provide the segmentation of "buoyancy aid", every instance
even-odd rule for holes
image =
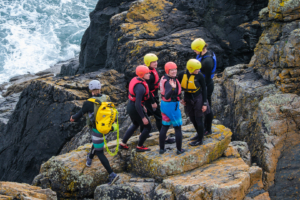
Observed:
[[[142,79],[138,77],[135,77],[130,81],[129,86],[129,90],[128,97],[130,100],[135,102],[136,98],[136,94],[134,93],[134,89],[135,85],[140,83],[143,84],[146,90],[146,91],[142,99],[142,103],[150,98],[149,92],[149,88],[148,85],[145,80]]]
[[[159,76],[155,68],[152,69],[149,67],[150,74],[151,72],[154,76],[155,80],[154,85],[154,89],[150,91],[152,94],[159,88]]]
[[[194,78],[195,80],[195,75],[191,74],[189,78],[188,79],[187,71],[185,71],[185,74],[184,72],[183,77],[181,83],[182,90],[189,93],[195,93],[202,88],[199,86],[198,88],[195,83],[195,82]]]
[[[217,62],[216,55],[215,56],[214,52],[211,52],[212,55],[207,55],[203,57],[202,57],[199,55],[197,55],[196,59],[201,62],[202,60],[203,59],[207,57],[212,57],[214,62],[214,66],[211,73],[212,73],[211,75],[211,79],[213,79],[213,77],[214,77],[217,66]],[[202,73],[204,77],[205,77],[205,74]],[[201,72],[201,69],[200,70]]]
[[[168,99],[166,99],[164,95],[165,95],[165,83],[170,80],[170,77],[168,76],[163,76],[160,81],[160,88],[161,96],[163,101],[170,102],[172,99],[172,97]],[[179,83],[178,79],[176,79],[178,90],[178,94],[177,92],[176,98],[179,102],[180,100],[181,90],[180,81]]]

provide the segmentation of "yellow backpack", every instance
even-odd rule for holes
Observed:
[[[86,100],[94,103],[94,110],[96,130],[104,135],[103,136],[103,137],[106,148],[108,153],[113,156],[117,154],[119,145],[117,145],[116,151],[113,153],[111,153],[107,146],[107,141],[106,143],[105,135],[109,133],[111,131],[113,123],[115,122],[116,116],[117,118],[117,127],[118,125],[118,112],[113,103],[111,102],[102,102],[97,98],[89,98],[91,99]],[[119,143],[119,129],[117,129],[117,144],[120,144]]]

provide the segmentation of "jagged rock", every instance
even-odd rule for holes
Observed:
[[[7,200],[12,199],[10,200],[17,199],[22,199],[26,200],[33,199],[53,200],[57,200],[57,197],[55,192],[48,188],[49,189],[41,189],[40,187],[32,186],[27,184],[23,184],[11,182],[0,182],[0,199]]]
[[[248,189],[252,186],[251,183],[252,175],[250,171],[252,167],[250,167],[240,158],[220,158],[220,159],[196,169],[176,176],[169,177],[163,181],[162,185],[158,189],[162,188],[171,191],[174,195],[176,199],[205,199],[210,200],[214,199],[225,200],[231,199],[242,200],[245,196]]]
[[[73,76],[77,74],[79,67],[79,62],[78,58],[78,57],[71,60],[67,63],[62,65],[60,69],[59,75],[62,76]]]
[[[224,153],[224,156],[229,157],[229,156],[233,156],[237,158],[241,157],[244,161],[244,162],[250,166],[251,166],[251,155],[248,146],[246,142],[238,141],[233,141],[232,143],[231,141]]]
[[[30,183],[38,173],[41,164],[46,161],[52,156],[57,155],[65,144],[77,133],[81,131],[84,124],[84,118],[78,123],[73,123],[69,122],[70,116],[79,111],[83,101],[89,98],[87,90],[89,81],[96,78],[101,80],[102,84],[102,92],[109,95],[114,103],[123,102],[126,97],[126,91],[123,82],[124,75],[120,74],[114,70],[104,70],[101,71],[74,77],[54,77],[40,78],[31,82],[31,83],[22,93],[19,101],[5,128],[5,132],[0,132],[1,139],[0,142],[0,162],[5,163],[0,166],[0,180],[17,181]]]
[[[264,79],[277,83],[275,84],[280,88],[282,92],[300,94],[300,88],[299,49],[300,39],[299,34],[300,30],[299,23],[300,18],[297,10],[299,10],[299,2],[295,0],[285,1],[284,2],[276,0],[269,0],[268,8],[264,9],[260,14],[260,16],[264,30],[255,49],[254,54],[251,60],[250,65],[256,69],[262,75]]]
[[[258,195],[252,198],[251,197],[247,197],[243,200],[271,200],[269,196],[269,193],[268,192],[264,192],[264,193]]]
[[[131,161],[131,166],[133,171],[138,174],[141,175],[155,178],[159,180],[164,177],[185,172],[194,169],[203,165],[211,162],[221,156],[227,147],[231,140],[231,136],[232,134],[230,130],[221,125],[213,126],[213,134],[206,138],[203,145],[194,147],[189,146],[188,143],[191,142],[187,139],[184,139],[182,143],[182,148],[186,150],[185,154],[176,155],[176,145],[174,144],[166,146],[166,151],[163,155],[159,154],[159,148],[158,146],[151,148],[151,152],[141,153],[136,152],[132,150]]]
[[[15,108],[21,94],[22,93],[15,93],[9,96],[4,98],[0,98],[0,123],[3,125],[0,125],[0,132],[4,131],[4,128],[13,112]]]
[[[101,185],[96,188],[94,195],[94,199],[97,200],[124,199],[141,200],[149,200],[153,199],[153,196],[155,187],[155,183],[153,179],[129,179],[131,180],[123,181],[122,182],[122,183],[115,182],[117,183],[112,186],[111,186],[107,184]],[[123,178],[122,173],[121,175],[121,179]]]
[[[87,152],[90,152],[91,144],[86,144],[69,153],[53,157],[42,165],[40,170],[40,174],[36,176],[33,182],[33,185],[41,186],[43,188],[50,188],[55,191],[56,191],[59,196],[65,198],[71,198],[76,197],[78,198],[91,197],[96,187],[99,185],[107,183],[108,174],[96,156],[93,160],[92,166],[90,168],[85,166]],[[105,153],[112,167],[115,172],[130,171],[135,171],[131,161],[131,150],[136,148],[139,136],[133,136],[127,143],[130,149],[129,151],[124,150],[120,150],[118,154],[114,157],[111,156]],[[144,145],[147,146],[154,150],[159,143],[159,132],[153,132],[151,137],[147,139]],[[182,126],[184,138],[191,137],[195,132],[193,125]],[[223,129],[225,138],[219,143],[219,147],[220,155],[222,155],[222,149],[227,147],[223,147],[220,145],[228,145],[228,143],[222,141],[230,140],[230,132],[226,134],[227,129]],[[113,153],[116,148],[116,141],[112,141],[107,144],[107,146]],[[207,138],[207,142],[214,140],[211,138]],[[174,133],[174,130],[170,130],[168,134]],[[218,128],[213,128],[217,132]],[[216,153],[210,157],[212,157],[218,154]],[[171,144],[165,147],[172,146]]]
[[[181,70],[185,65],[189,57],[195,57],[190,48],[190,44],[192,40],[198,37],[203,37],[209,44],[211,49],[217,53],[219,67],[224,67],[239,63],[248,63],[253,54],[253,50],[261,33],[261,27],[257,20],[259,10],[267,6],[267,2],[263,0],[249,1],[240,4],[235,1],[219,1],[201,2],[189,0],[181,1],[176,0],[166,1],[141,1],[119,0],[113,1],[101,0],[91,14],[91,24],[84,35],[81,43],[80,66],[77,73],[93,71],[103,67],[116,69],[121,72],[126,72],[127,79],[131,79],[133,67],[142,63],[142,57],[149,52],[155,52],[159,58],[158,69],[163,72],[163,65],[168,61],[175,61]]]

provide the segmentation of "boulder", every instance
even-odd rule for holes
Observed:
[[[104,184],[97,187],[94,194],[94,199],[97,200],[121,199],[143,200],[149,200],[153,199],[154,190],[155,188],[155,184],[154,179],[131,178],[131,179],[124,180],[124,175],[120,174],[121,179],[123,179],[122,182],[116,182],[113,186],[107,185],[109,184]]]
[[[55,192],[48,188],[49,189],[42,189],[42,188],[23,183],[24,184],[19,183],[9,182],[0,182],[0,199],[7,200],[12,199],[10,200],[17,199],[33,199],[52,200],[57,200],[57,196]]]
[[[182,148],[186,150],[185,154],[176,155],[176,145],[174,144],[166,146],[165,149],[167,150],[163,155],[159,154],[159,146],[152,147],[150,152],[139,153],[132,150],[131,159],[131,166],[133,171],[138,174],[143,176],[152,177],[160,180],[165,177],[176,174],[180,174],[191,170],[213,161],[221,156],[227,147],[231,140],[231,136],[232,134],[230,130],[221,125],[213,126],[213,134],[208,137],[204,139],[204,144],[200,146],[193,147],[188,145],[190,139],[184,139],[182,143]]]
[[[233,141],[227,146],[229,147],[225,150],[224,155],[225,156],[227,157],[232,156],[239,158],[240,156],[244,161],[244,162],[250,166],[251,166],[251,156],[247,143],[242,141]]]
[[[231,199],[242,200],[246,195],[248,189],[252,186],[251,183],[252,175],[250,172],[252,167],[250,167],[240,158],[220,158],[220,159],[196,169],[182,174],[166,178],[160,186],[155,190],[158,191],[164,189],[167,191],[174,193],[175,199],[213,199],[226,200]]]

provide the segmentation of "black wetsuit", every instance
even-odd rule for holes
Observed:
[[[191,93],[185,92],[184,95],[184,100],[186,103],[185,109],[185,113],[188,115],[196,130],[198,134],[198,140],[202,140],[203,138],[204,129],[203,122],[203,118],[204,114],[209,112],[209,107],[207,107],[207,111],[204,113],[202,111],[203,104],[207,106],[207,97],[205,80],[203,75],[199,72],[199,73],[195,75],[194,82],[197,88],[201,87],[200,88],[196,93]],[[187,78],[189,79],[191,75],[188,70],[185,70],[180,72],[178,76],[178,80],[181,82],[185,73],[187,74]]]
[[[214,61],[212,57],[212,52],[208,51],[202,56],[206,58],[202,58],[201,63],[202,64],[201,73],[205,75],[205,81],[207,89],[207,98],[210,108],[212,108],[212,104],[211,99],[214,88],[214,82],[212,78],[211,78],[213,67],[214,69]],[[211,131],[213,115],[212,109],[211,109],[210,113],[205,116],[205,117],[204,128],[205,126],[206,131]],[[208,56],[209,57],[205,57],[206,56]],[[207,55],[211,55],[209,56]]]
[[[145,106],[147,110],[147,115],[149,116],[153,115],[156,121],[156,126],[159,132],[162,126],[162,118],[159,101],[158,90],[157,88],[153,93],[153,95],[150,91],[150,97],[149,100],[145,101]],[[155,90],[154,89],[155,79],[155,77],[153,73],[150,73],[150,79],[145,81],[147,82],[149,89],[149,91]],[[153,111],[152,104],[156,103],[157,104],[157,108],[154,110]],[[142,126],[141,128],[141,133],[142,131]]]
[[[92,147],[90,151],[89,158],[92,159],[93,159],[94,155],[98,155],[97,156],[102,164],[105,168],[110,175],[113,171],[110,165],[108,160],[104,154],[103,150],[99,151],[95,151],[94,149],[94,145],[92,145]],[[94,103],[87,101],[86,100],[83,104],[83,106],[79,112],[72,116],[72,118],[76,121],[80,119],[84,114],[93,113],[94,111]],[[102,95],[100,94],[96,96],[94,97],[99,97]],[[91,128],[90,131],[92,131]]]
[[[145,86],[141,83],[135,84],[134,91],[136,98],[135,102],[130,100],[129,101],[127,105],[127,112],[129,115],[133,124],[129,127],[124,136],[122,141],[125,145],[129,139],[138,128],[139,126],[143,127],[143,130],[140,136],[138,144],[141,147],[147,138],[151,130],[151,124],[149,119],[146,113],[144,113],[142,105],[142,100],[146,91]],[[149,122],[147,125],[144,125],[142,120],[145,116]]]

